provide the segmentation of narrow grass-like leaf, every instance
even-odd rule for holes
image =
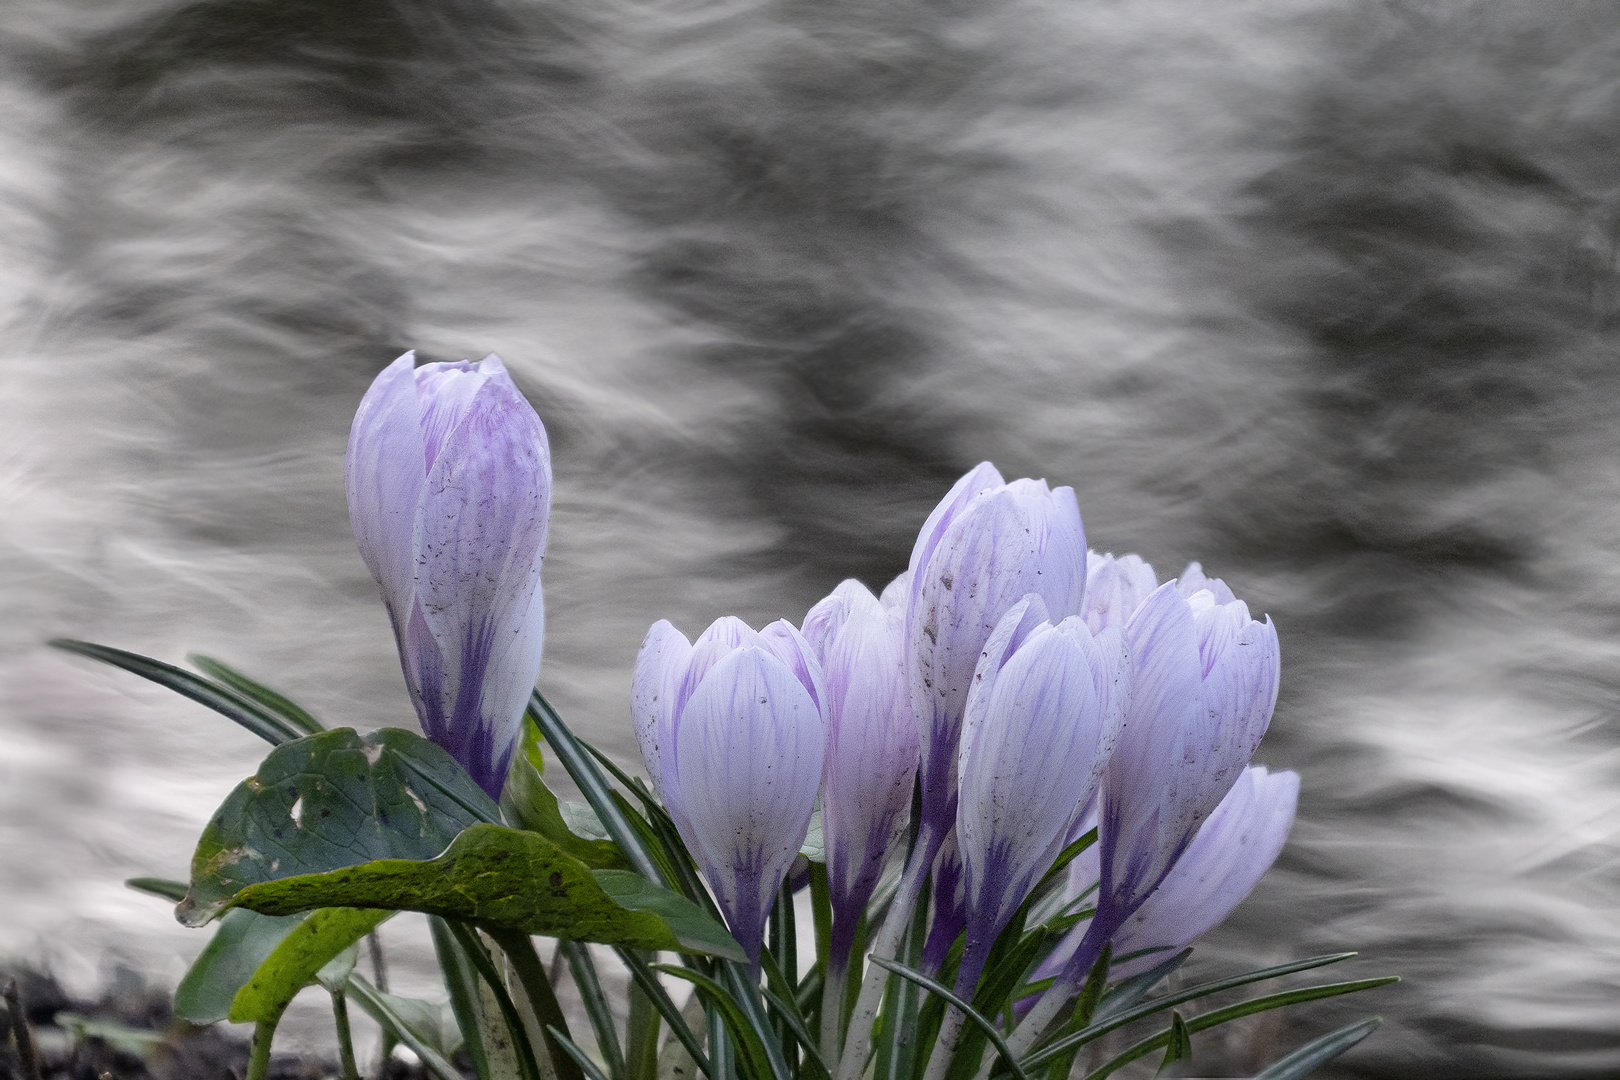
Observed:
[[[270,713],[235,691],[177,667],[136,653],[75,639],[52,639],[49,645],[117,667],[164,686],[223,715],[272,744],[279,744],[302,737],[304,733],[280,717]]]
[[[653,965],[654,969],[693,983],[708,1002],[715,1006],[725,1023],[725,1029],[740,1047],[754,1076],[760,1080],[773,1076],[772,1064],[766,1048],[749,1019],[728,989],[702,973],[690,969],[661,964]]]
[[[1236,1004],[1195,1018],[1185,1024],[1189,1032],[1203,1031],[1242,1017],[1295,1004],[1347,994],[1399,982],[1398,975],[1333,984],[1325,984],[1271,995]],[[1136,1044],[1087,1076],[1085,1080],[1101,1080],[1125,1065],[1168,1044],[1170,1032],[1166,1031]]]
[[[787,1027],[807,1055],[806,1062],[813,1066],[810,1075],[824,1079],[829,1075],[826,1063],[822,1058],[815,1039],[810,1033],[809,1024],[796,999],[796,989],[783,973],[774,956],[768,950],[762,953],[762,968],[767,978],[767,986],[763,992],[766,1000],[782,1023]]]
[[[553,1028],[548,1032],[568,1057],[572,1059],[579,1069],[588,1080],[610,1080],[601,1070],[576,1044],[560,1031]]]
[[[1174,1064],[1190,1059],[1192,1055],[1191,1035],[1179,1011],[1172,1010],[1171,1025],[1167,1032],[1168,1038],[1165,1055],[1157,1074],[1161,1075]]]
[[[446,920],[447,926],[470,962],[492,994],[509,1033],[516,1052],[518,1067],[523,1080],[542,1080],[534,1048],[530,1041],[527,1028],[510,995],[498,970],[470,927],[452,920]]]
[[[612,797],[607,779],[582,742],[572,732],[541,694],[536,689],[531,695],[528,715],[532,717],[546,739],[556,751],[564,768],[574,780],[621,851],[630,861],[635,870],[655,883],[664,884],[664,879],[651,855]]]
[[[1372,1033],[1382,1022],[1380,1017],[1372,1017],[1366,1020],[1351,1024],[1308,1043],[1275,1062],[1255,1076],[1253,1080],[1298,1080],[1346,1051]]]
[[[392,1009],[380,993],[360,976],[352,976],[348,985],[348,996],[375,1020],[394,1040],[410,1049],[422,1062],[424,1066],[440,1080],[464,1080],[463,1075],[436,1050],[417,1036]]]
[[[440,917],[429,916],[430,931],[452,1009],[478,1080],[493,1080],[488,1051],[483,1042],[476,972],[451,929],[448,921]]]
[[[1078,1032],[1068,1033],[1060,1032],[1059,1036],[1024,1059],[1025,1068],[1037,1068],[1056,1054],[1091,1041],[1110,1031],[1177,1005],[1238,987],[1332,964],[1354,957],[1356,953],[1350,952],[1322,955],[1254,971],[1228,978],[1204,983],[1133,1007],[1128,995],[1117,999],[1130,1002],[1123,1007],[1116,1007],[1114,995],[1132,981],[1152,979],[1141,991],[1142,995],[1184,960],[1190,949],[1153,969],[1126,982],[1105,998],[1091,1024]]]
[[[624,1073],[624,1058],[620,1045],[611,1008],[604,995],[595,965],[586,946],[576,941],[564,939],[558,942],[558,946],[566,960],[609,1074],[612,1080],[622,1080]]]
[[[302,734],[316,734],[327,729],[315,717],[289,698],[217,659],[205,655],[193,653],[187,656],[188,661],[215,680],[256,704],[262,709],[281,718]]]
[[[565,818],[562,804],[544,782],[545,761],[539,728],[531,718],[526,717],[523,724],[523,735],[518,751],[514,756],[500,802],[508,821],[523,828],[540,833],[592,868],[626,868],[629,864],[612,840],[589,839],[578,834]],[[588,808],[580,807],[585,814],[595,820]]]
[[[891,972],[888,980],[874,1037],[874,1080],[909,1080],[926,1057],[918,1040],[918,1024],[922,987]],[[902,940],[901,953],[909,967],[920,965],[926,939],[928,904],[918,903]],[[851,962],[852,985],[861,965]],[[914,795],[914,821],[916,812]]]
[[[985,1033],[1016,1080],[1030,1080],[1014,1057],[995,1024],[944,986],[911,969],[887,959],[873,955],[871,961],[917,984],[958,1009]]]
[[[556,1029],[569,1034],[566,1019],[530,935],[524,931],[501,928],[490,928],[486,931],[504,953],[542,1029],[542,1035],[547,1041],[558,1080],[586,1080],[567,1060],[557,1060],[559,1047],[551,1044],[551,1030]]]
[[[632,977],[651,1001],[696,1063],[698,1068],[713,1080],[709,1059],[705,1054],[699,1041],[644,959],[630,950],[617,949],[616,952],[629,969]]]
[[[156,877],[138,877],[125,880],[125,887],[174,902],[182,901],[188,889],[187,883]]]
[[[779,1080],[793,1080],[783,1047],[771,1025],[756,985],[754,973],[741,963],[725,962],[722,967],[733,1000],[737,1003],[764,1051],[769,1068],[769,1074]]]

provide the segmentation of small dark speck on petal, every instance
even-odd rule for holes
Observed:
[[[760,700],[760,704],[765,705],[763,704],[768,704],[768,699],[763,696]]]

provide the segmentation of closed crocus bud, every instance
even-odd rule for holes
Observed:
[[[827,690],[828,736],[822,800],[828,886],[833,915],[832,952],[842,958],[850,949],[855,928],[878,881],[888,855],[906,828],[918,758],[918,736],[904,679],[901,648],[902,620],[898,611],[888,610],[859,581],[847,580],[807,613],[802,632],[821,662]]]
[[[497,358],[414,366],[414,353],[405,353],[378,376],[360,403],[351,431],[346,460],[346,485],[351,521],[360,551],[379,586],[392,621],[406,680],[425,735],[451,753],[492,797],[499,796],[541,660],[545,614],[539,578],[547,537],[552,481],[546,431]]]
[[[757,633],[737,618],[718,619],[693,644],[662,619],[650,629],[637,660],[632,701],[636,729],[648,770],[683,838],[713,890],[733,934],[757,967],[765,920],[784,878],[805,838],[822,775],[827,736],[826,691],[818,661],[798,629],[781,620]]]
[[[1078,950],[1076,959],[1089,964],[1099,946],[1145,901],[1184,852],[1198,828],[1232,787],[1263,736],[1275,705],[1279,674],[1279,649],[1274,626],[1251,619],[1247,607],[1219,583],[1200,582],[1196,591],[1184,596],[1176,582],[1165,583],[1137,607],[1127,623],[1127,639],[1134,669],[1132,694],[1124,731],[1103,780],[1099,840],[1102,878],[1091,949]],[[1084,978],[1071,968],[1065,978]]]
[[[962,736],[957,831],[967,892],[966,944],[956,992],[970,997],[994,940],[1067,841],[1078,812],[1092,798],[1119,734],[1131,691],[1131,664],[1121,630],[1107,629],[1094,636],[1078,615],[1050,624],[1039,596],[1029,596],[1007,612],[988,640],[967,703]]]
[[[909,689],[920,728],[923,825],[939,835],[954,825],[957,757],[962,718],[974,674],[987,639],[1004,614],[1026,594],[1040,595],[1051,618],[1058,620],[1080,611],[1085,584],[1085,544],[1083,528],[1073,491],[1068,486],[1050,490],[1044,481],[1022,479],[1006,485],[987,463],[965,476],[929,518],[913,552],[905,641]]]
[[[1248,896],[1279,855],[1291,829],[1297,805],[1299,777],[1290,771],[1272,773],[1262,766],[1248,767],[1204,824],[1158,888],[1114,934],[1112,977],[1121,978],[1144,972],[1222,922],[1240,902]],[[1085,858],[1094,848],[1072,863],[1066,893],[1079,898],[1097,884],[1098,861]],[[1055,974],[1074,951],[1088,926],[1084,923],[1074,929],[1034,974],[1036,980]]]

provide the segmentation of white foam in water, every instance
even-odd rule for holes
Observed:
[[[1259,761],[1303,773],[1300,821],[1277,870],[1203,951],[1210,967],[1359,947],[1356,975],[1403,973],[1403,986],[1246,1028],[1226,1051],[1236,1069],[1373,1010],[1387,1025],[1348,1060],[1388,1075],[1556,1075],[1620,1068],[1616,690],[1620,685],[1614,242],[1619,18],[1597,4],[1533,18],[1494,4],[1010,0],[975,12],[920,5],[373,1],[354,21],[314,19],[315,3],[128,1],[86,9],[17,0],[0,41],[0,342],[0,951],[43,962],[83,991],[120,961],[171,984],[206,938],[119,883],[135,874],[182,877],[199,827],[265,747],[209,712],[126,675],[44,649],[45,638],[76,635],[175,661],[204,650],[284,689],[334,725],[412,724],[383,611],[347,531],[341,460],[351,412],[372,375],[407,346],[434,360],[499,352],[547,421],[558,477],[546,581],[549,637],[541,686],[578,730],[631,763],[627,678],[642,633],[659,616],[694,634],[719,614],[794,619],[846,574],[881,588],[934,499],[977,460],[1075,486],[1094,548],[1141,552],[1167,577],[1195,557],[1280,627],[1285,693]],[[434,979],[424,938],[402,924],[392,942],[403,986],[427,991]],[[326,1045],[318,1001],[292,1016],[288,1045]]]

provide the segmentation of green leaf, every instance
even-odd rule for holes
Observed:
[[[346,727],[278,745],[261,764],[257,774],[238,786],[214,815],[193,856],[190,893],[175,911],[185,925],[200,925],[219,915],[242,889],[262,882],[328,871],[380,859],[427,859],[439,854],[462,830],[480,821],[498,821],[499,809],[447,752],[414,733],[388,727],[362,737]]]
[[[620,1046],[611,1006],[604,994],[596,968],[586,945],[566,939],[558,942],[558,948],[566,960],[610,1077],[619,1080],[624,1076],[624,1056]]]
[[[462,1074],[433,1047],[418,1037],[390,1007],[388,996],[382,994],[357,974],[352,977],[348,986],[348,996],[383,1027],[386,1033],[399,1043],[408,1047],[439,1080],[463,1080]]]
[[[1135,1004],[1152,986],[1185,960],[1192,950],[1187,949],[1149,971],[1122,982],[1106,996],[1091,1024],[1078,1032],[1060,1032],[1054,1040],[1024,1059],[1025,1068],[1035,1068],[1064,1051],[1084,1044],[1127,1024],[1180,1004],[1242,986],[1339,962],[1356,956],[1354,952],[1327,954],[1253,971],[1237,976],[1205,983],[1139,1005]]]
[[[116,1051],[144,1059],[154,1050],[165,1043],[166,1039],[163,1033],[133,1028],[116,1022],[90,1018],[77,1013],[62,1011],[54,1014],[53,1023],[58,1027],[68,1029],[75,1043],[90,1039],[99,1039]]]
[[[714,1074],[709,1060],[685,1019],[656,978],[646,960],[632,950],[618,949],[616,953],[629,970],[632,978],[669,1025],[673,1033],[692,1057],[699,1070],[712,1078]]]
[[[545,836],[571,855],[593,868],[624,868],[629,864],[617,847],[606,836],[606,831],[589,807],[570,803],[568,812],[543,780],[545,765],[539,728],[532,719],[525,718],[522,753],[515,754],[501,798],[501,805],[508,819],[520,827]],[[588,818],[594,835],[589,837],[571,827],[570,816],[576,819]]]
[[[285,878],[251,885],[225,901],[273,915],[324,907],[356,907],[419,911],[449,919],[522,930],[527,933],[629,947],[742,957],[738,943],[690,902],[627,871],[592,871],[538,833],[480,824],[459,835],[441,857],[423,861],[384,859],[324,873]]]
[[[1381,1023],[1381,1017],[1372,1017],[1337,1030],[1302,1046],[1271,1065],[1255,1076],[1254,1080],[1298,1080],[1349,1049],[1371,1034]]]
[[[1170,1028],[1167,1033],[1168,1037],[1165,1056],[1159,1070],[1160,1076],[1174,1064],[1191,1058],[1192,1054],[1191,1034],[1179,1012],[1173,1010]]]
[[[156,877],[139,877],[128,879],[123,883],[128,888],[175,902],[182,901],[188,890],[187,883]]]
[[[376,991],[376,996],[385,1004],[396,1019],[417,1038],[448,1059],[462,1046],[463,1039],[453,1012],[446,1002],[434,1002]]]
[[[324,966],[352,946],[388,917],[392,912],[337,907],[313,911],[279,943],[233,998],[229,1015],[231,1021],[275,1024],[297,993],[312,982]]]
[[[536,689],[531,695],[527,717],[535,722],[548,742],[556,751],[561,762],[634,870],[653,881],[660,882],[665,880],[654,859],[621,809],[613,800],[611,787],[600,766],[592,759],[588,748],[567,726]]]
[[[280,744],[300,737],[301,731],[228,687],[218,684],[177,667],[136,653],[74,639],[53,639],[49,645],[117,667],[157,683],[212,709],[273,744]]]
[[[277,716],[303,734],[316,734],[327,729],[314,716],[287,697],[217,659],[202,654],[192,653],[186,657],[197,668],[267,712]]]
[[[895,962],[873,955],[869,959],[873,962],[924,988],[955,1007],[984,1032],[1001,1056],[1002,1061],[1017,1080],[1028,1080],[995,1024],[943,985]]]
[[[682,944],[682,951],[699,952],[741,962],[747,961],[746,953],[726,929],[707,915],[695,904],[674,892],[656,885],[634,872],[614,870],[595,870],[592,875],[602,890],[620,906],[629,910],[654,914],[666,923]]]
[[[661,964],[652,965],[654,969],[693,983],[705,1002],[716,1008],[724,1021],[726,1029],[742,1051],[755,1077],[761,1079],[776,1075],[771,1056],[746,1012],[730,991],[700,972],[685,968]]]
[[[227,1019],[233,999],[275,949],[305,918],[304,913],[277,918],[245,910],[228,912],[177,988],[174,1005],[176,1015],[192,1024],[204,1025]]]
[[[1212,1028],[1242,1017],[1299,1003],[1347,994],[1399,982],[1399,977],[1391,976],[1341,983],[1320,985],[1269,995],[1210,1012],[1187,1022],[1187,1030],[1194,1033]],[[1166,1045],[1171,1033],[1166,1031],[1136,1044],[1087,1076],[1086,1080],[1101,1080],[1125,1065]]]

